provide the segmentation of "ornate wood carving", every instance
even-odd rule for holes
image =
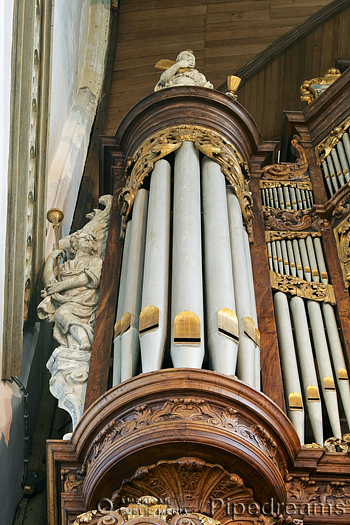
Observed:
[[[260,180],[260,188],[264,188],[285,187],[297,188],[301,190],[307,190],[311,191],[312,190],[312,186],[311,182],[307,181],[293,181],[273,180],[275,181],[269,180]]]
[[[305,239],[309,236],[314,237],[312,238],[319,237],[322,235],[320,233],[312,232],[300,232],[288,231],[278,232],[270,231],[266,231],[265,234],[265,238],[266,242],[271,242],[281,240],[291,240],[296,238],[301,239]]]
[[[312,103],[318,96],[334,82],[339,78],[341,74],[339,70],[335,68],[330,68],[323,77],[318,77],[307,80],[304,81],[300,88],[300,92],[301,94],[300,98],[302,102]]]
[[[284,275],[276,273],[270,269],[271,286],[273,290],[280,291],[284,293],[316,301],[322,301],[334,305],[336,304],[333,287],[332,286],[316,282],[308,282],[302,279],[288,275]]]
[[[308,169],[308,163],[307,158],[305,152],[303,148],[299,143],[297,138],[293,138],[291,142],[294,147],[296,148],[299,153],[300,158],[298,159],[296,163],[281,163],[265,166],[263,169],[263,174],[261,179],[265,179],[292,180],[303,180],[301,181],[309,180]]]
[[[343,122],[335,127],[327,136],[324,140],[317,145],[316,150],[318,157],[318,162],[319,164],[329,155],[331,151],[341,139],[345,132],[350,126],[350,117],[347,117]]]
[[[207,463],[201,460],[186,457],[176,460],[159,462],[155,465],[139,468],[129,480],[125,480],[120,488],[111,495],[112,508],[117,508],[129,501],[134,501],[147,491],[162,501],[179,511],[206,513],[223,523],[230,517],[225,514],[227,510],[222,502],[241,503],[248,506],[254,502],[252,490],[246,488],[241,477],[236,474],[227,472],[221,465]]]
[[[85,469],[84,468],[80,469],[61,469],[61,479],[63,487],[63,492],[78,492],[81,488],[84,480],[85,474]]]
[[[121,211],[123,218],[123,232],[126,227],[126,222],[130,213],[136,195],[144,180],[152,170],[155,162],[179,148],[184,141],[192,141],[197,149],[214,160],[221,166],[221,170],[236,193],[248,231],[251,236],[252,206],[252,198],[248,188],[249,177],[248,168],[238,151],[226,139],[215,132],[196,126],[183,125],[177,127],[165,129],[148,138],[135,153],[133,158],[129,160],[127,170],[127,183],[120,196]]]
[[[341,439],[339,438],[332,437],[327,439],[324,444],[325,449],[330,452],[347,452],[347,454],[350,450],[350,434],[344,434]]]
[[[350,282],[350,215],[345,220],[338,225],[334,230],[334,234],[336,239],[338,254],[344,282],[345,286],[349,288]],[[350,202],[345,206],[350,207]]]
[[[327,219],[322,218],[317,215],[314,210],[310,212],[302,210],[295,211],[270,208],[263,208],[265,221],[266,230],[284,230],[288,229],[293,231],[297,231],[309,229],[320,232],[322,229],[330,227]]]

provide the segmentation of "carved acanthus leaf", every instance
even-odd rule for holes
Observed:
[[[295,211],[270,208],[264,208],[264,213],[266,229],[271,230],[283,230],[288,229],[296,231],[303,230],[310,228],[316,231],[320,231],[325,228],[329,227],[329,223],[327,219],[323,219],[314,213],[307,212],[302,210]]]
[[[262,189],[276,188],[283,187],[297,188],[300,190],[305,190],[312,191],[312,183],[307,181],[306,182],[294,181],[286,181],[278,180],[274,181],[268,180],[260,180],[259,184]]]
[[[327,439],[324,444],[324,447],[327,451],[332,452],[349,452],[350,450],[350,434],[346,434],[340,439],[341,438],[332,437]]]
[[[61,469],[61,480],[63,484],[63,492],[78,492],[81,488],[85,477],[85,473],[84,469]]]
[[[199,127],[185,125],[174,128],[167,128],[148,138],[136,152],[133,158],[129,163],[126,185],[122,191],[119,198],[123,220],[122,230],[125,231],[126,224],[137,193],[146,178],[152,170],[155,162],[179,148],[185,140],[193,142],[197,149],[205,155],[214,160],[220,165],[221,170],[236,193],[249,234],[251,237],[252,207],[252,198],[248,189],[249,175],[247,166],[238,152],[226,139],[215,132]]]
[[[335,208],[332,214],[335,220],[339,220],[346,216],[350,213],[350,193],[348,193]]]
[[[237,411],[231,408],[223,410],[200,399],[182,398],[167,400],[162,407],[156,408],[146,405],[137,406],[132,413],[124,419],[112,420],[94,439],[89,460],[94,461],[105,449],[121,437],[142,427],[169,421],[193,421],[223,428],[247,441],[268,457],[280,467],[276,457],[277,453],[277,447],[275,442],[261,426],[251,425],[237,413]]]
[[[297,138],[293,138],[291,142],[294,147],[298,150],[300,158],[294,163],[281,163],[265,166],[263,169],[263,174],[261,179],[296,180],[305,180],[309,181],[308,170],[308,165],[307,158],[305,152],[303,148],[299,143]]]
[[[316,301],[320,301],[334,305],[336,304],[335,299],[334,291],[332,286],[316,282],[308,282],[302,279],[288,275],[284,275],[276,273],[270,269],[271,286],[273,290],[280,291],[284,293]]]
[[[334,229],[334,234],[336,239],[338,254],[339,259],[342,271],[344,283],[347,288],[350,284],[350,215],[341,223]]]
[[[318,161],[320,165],[325,158],[329,155],[331,151],[337,144],[341,139],[344,134],[350,125],[350,117],[347,117],[340,125],[336,126],[322,142],[317,145],[316,149],[318,156]]]

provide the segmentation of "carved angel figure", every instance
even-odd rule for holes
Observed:
[[[99,288],[104,251],[103,246],[106,236],[112,196],[104,196],[99,200],[106,206],[104,210],[96,210],[90,215],[91,221],[82,229],[62,239],[59,243],[59,249],[55,249],[48,257],[45,265],[43,278],[44,286],[42,293],[43,299],[38,307],[38,318],[54,322],[54,336],[61,346],[74,349],[90,350],[92,342],[95,316],[97,305],[97,293]],[[55,260],[59,255],[63,255],[64,261],[60,268],[61,280],[57,281],[57,271],[55,265]]]
[[[185,85],[205,87],[213,90],[213,85],[208,81],[204,75],[195,69],[195,57],[192,51],[187,50],[179,53],[175,62],[165,59],[160,61],[156,64],[156,68],[165,70],[162,74],[154,90],[155,91],[175,86],[181,86]]]

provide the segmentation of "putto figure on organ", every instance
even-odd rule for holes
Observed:
[[[145,140],[135,153],[125,187],[120,198],[124,215],[125,239],[115,329],[114,352],[114,386],[142,372],[158,370],[171,361],[173,367],[207,368],[231,376],[236,376],[258,389],[260,388],[260,367],[259,340],[250,255],[249,241],[251,237],[252,203],[248,185],[249,172],[241,154],[222,134],[198,125],[183,124],[161,130]],[[195,57],[191,51],[182,51],[175,61],[161,60],[155,67],[164,70],[154,91],[185,86],[213,89],[213,85],[195,67]],[[146,190],[145,178],[150,180]]]

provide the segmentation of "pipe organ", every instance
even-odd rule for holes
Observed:
[[[155,162],[150,177],[149,190],[139,189],[133,205],[132,217],[127,224],[118,303],[114,345],[116,356],[113,374],[115,385],[136,375],[138,361],[141,360],[141,372],[161,370],[167,343],[174,368],[202,368],[207,346],[210,369],[231,376],[236,376],[256,388],[260,386],[259,338],[248,237],[242,217],[240,204],[218,163],[199,152],[192,141],[183,141],[174,154],[172,175],[170,162],[165,157]],[[170,242],[172,248],[171,279],[169,283],[169,258]],[[124,300],[129,291],[131,300]],[[236,169],[240,170],[238,158],[236,162]],[[168,302],[171,306],[168,317]]]
[[[161,89],[140,101],[125,116],[114,137],[101,137],[101,178],[114,195],[93,340],[84,414],[69,440],[48,442],[49,502],[52,516],[50,525],[121,523],[134,518],[159,525],[162,519],[174,525],[191,524],[272,523],[348,523],[350,475],[349,449],[350,401],[349,373],[350,341],[349,293],[350,265],[349,107],[343,103],[349,97],[350,75],[349,69],[302,112],[284,112],[281,142],[264,141],[249,113],[229,94],[192,85]],[[227,511],[229,504],[244,509],[238,517]],[[109,514],[98,505],[107,498],[113,508]],[[329,505],[340,505],[337,518],[329,514]],[[248,503],[258,510],[256,516],[248,512]]]

